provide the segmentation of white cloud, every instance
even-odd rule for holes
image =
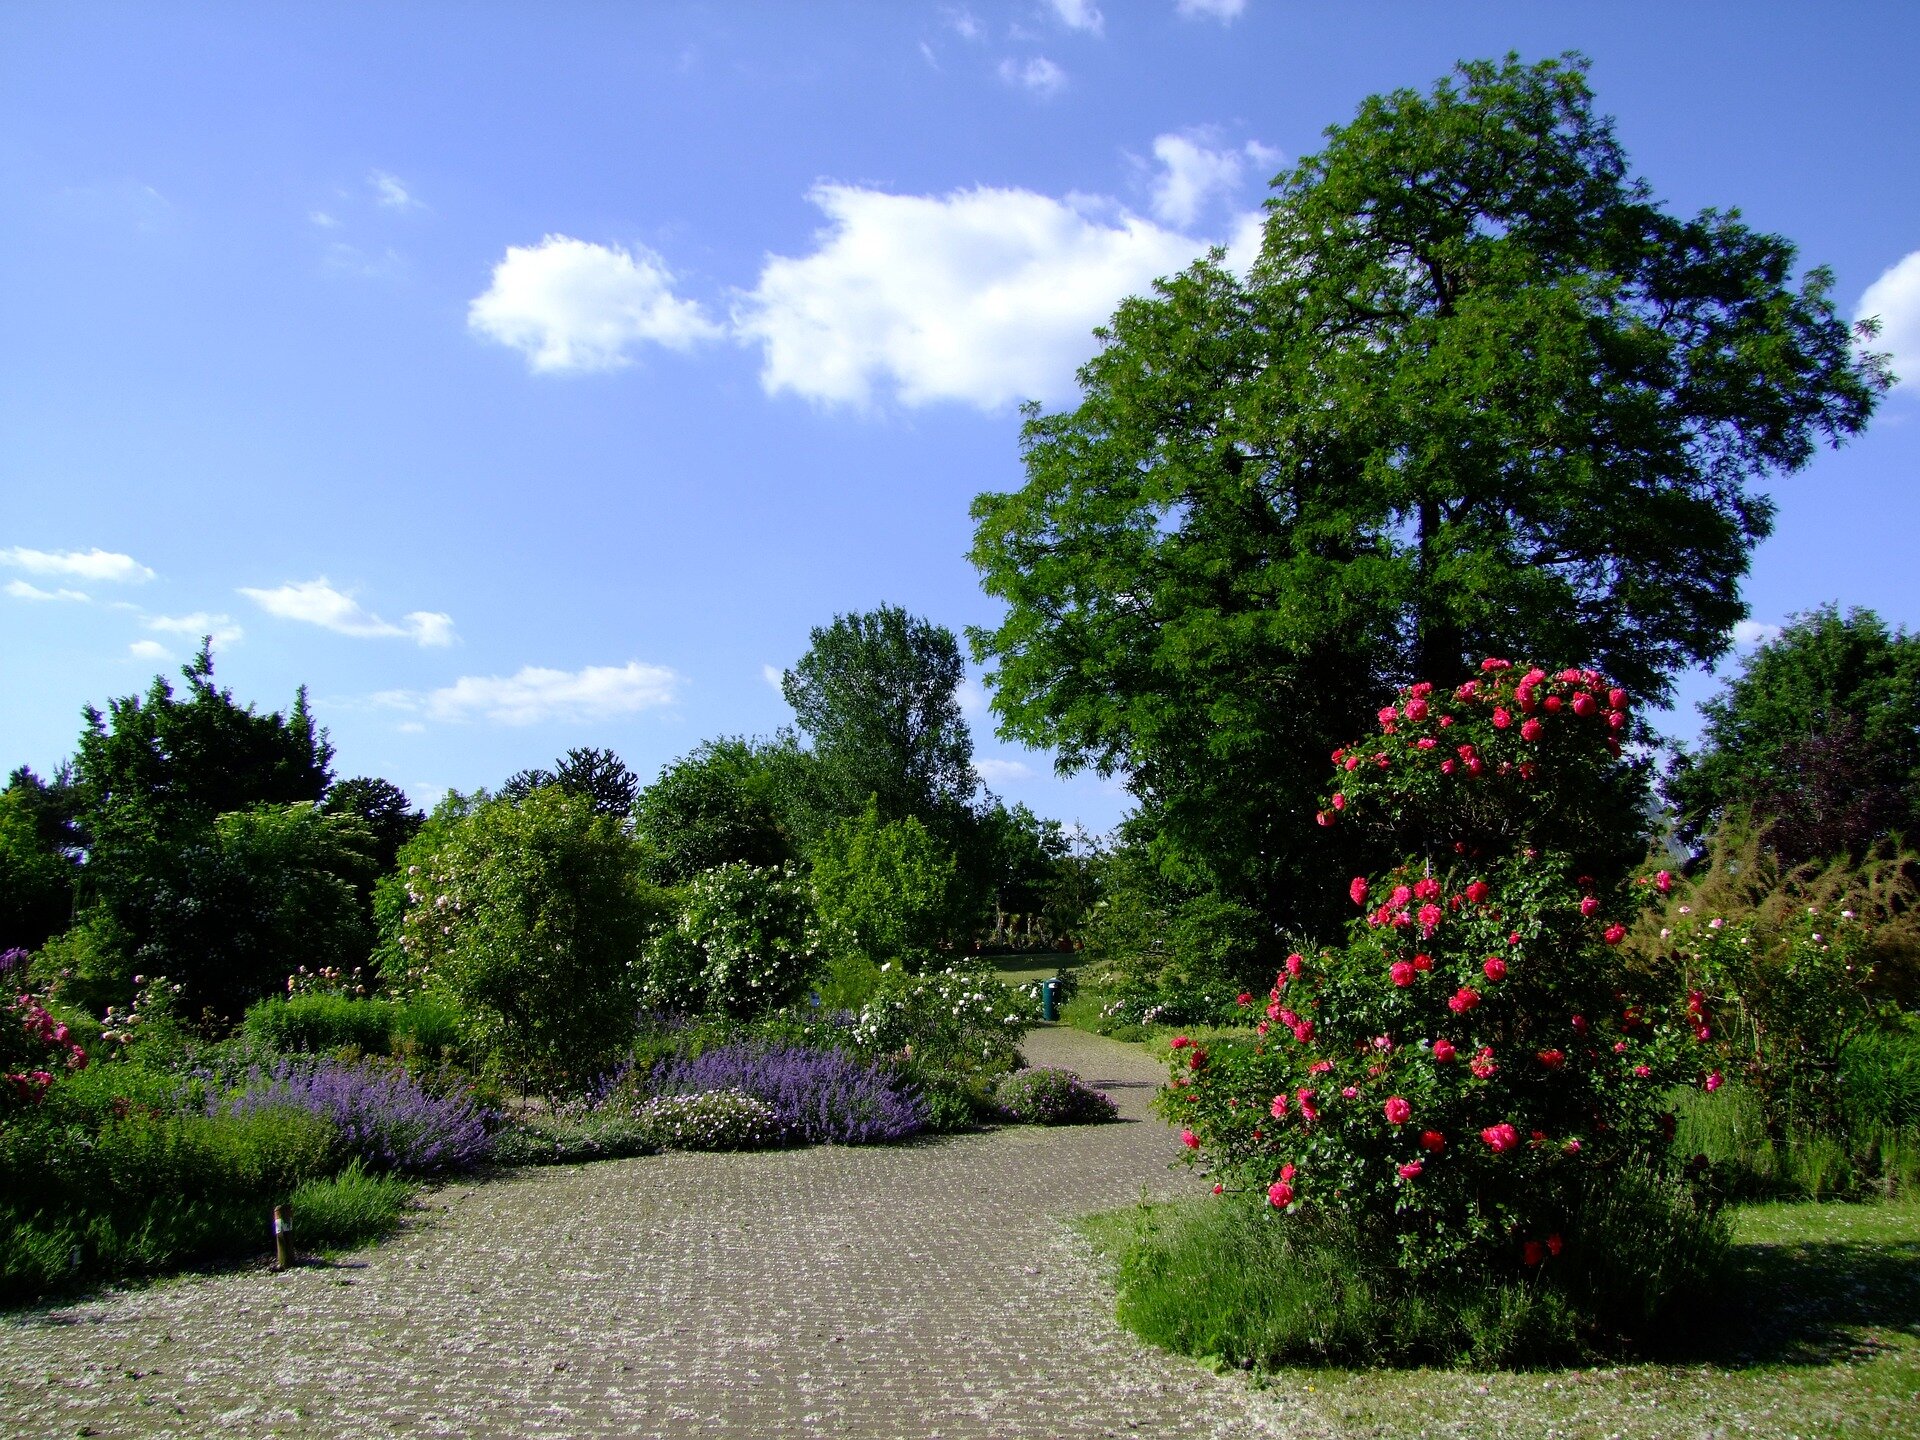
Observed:
[[[1191,227],[1216,197],[1229,195],[1241,187],[1248,159],[1264,160],[1277,157],[1267,147],[1251,144],[1242,149],[1216,149],[1206,143],[1208,136],[1205,131],[1159,135],[1151,148],[1163,169],[1152,185],[1152,210],[1165,223]]]
[[[628,363],[627,349],[647,340],[679,351],[722,334],[697,304],[673,294],[673,277],[658,257],[641,247],[630,251],[550,233],[537,246],[513,246],[493,269],[490,287],[469,304],[468,325],[475,333],[522,351],[534,371],[581,371],[611,369]]]
[[[977,719],[987,714],[989,706],[988,696],[981,685],[971,678],[963,678],[956,689],[956,701],[963,714],[972,719]]]
[[[784,699],[784,673],[781,668],[770,664],[762,664],[762,676],[775,693],[781,695]]]
[[[946,19],[949,26],[966,41],[977,42],[985,38],[985,29],[979,20],[967,8],[946,11]]]
[[[323,229],[332,229],[339,228],[341,222],[331,214],[323,210],[316,209],[311,211],[308,218],[311,224]]]
[[[146,628],[162,633],[177,634],[197,639],[209,635],[216,646],[237,642],[244,637],[244,630],[224,613],[211,613],[202,611],[179,616],[151,615],[142,618]]]
[[[1781,625],[1747,620],[1735,623],[1732,634],[1735,646],[1745,650],[1776,641],[1782,633]]]
[[[279,618],[294,620],[358,638],[410,637],[420,646],[447,646],[456,640],[452,618],[441,612],[414,611],[405,616],[402,624],[394,624],[364,609],[351,594],[334,588],[323,576],[311,581],[289,583],[271,590],[242,587],[238,592]]]
[[[374,192],[377,203],[386,208],[404,210],[419,208],[421,204],[397,177],[387,172],[376,170],[369,174],[367,182]]]
[[[1245,11],[1247,0],[1177,0],[1176,11],[1182,18],[1205,18],[1217,20],[1224,24],[1230,23]]]
[[[1104,27],[1104,16],[1093,0],[1049,0],[1050,6],[1061,23],[1071,29],[1082,30],[1095,35],[1102,34]]]
[[[980,758],[973,763],[974,772],[980,780],[988,785],[1018,783],[1034,778],[1036,772],[1029,766],[1021,761],[991,758]]]
[[[764,346],[763,387],[770,393],[789,391],[821,403],[866,406],[879,386],[890,388],[907,406],[954,399],[988,410],[1023,398],[1058,399],[1072,393],[1074,369],[1096,348],[1090,331],[1108,320],[1117,302],[1192,261],[1201,243],[1100,202],[1058,199],[1023,190],[979,187],[938,197],[897,195],[827,183],[810,195],[830,220],[812,255],[768,258],[755,289],[735,309],[736,332]]]
[[[1902,389],[1920,393],[1920,250],[1915,250],[1890,267],[1864,292],[1855,318],[1878,317],[1882,325],[1878,335],[1871,343],[1871,349],[1890,353],[1893,368]]]
[[[630,662],[623,666],[589,666],[575,672],[528,666],[511,676],[467,676],[434,691],[388,691],[373,697],[375,703],[441,721],[465,721],[479,718],[507,725],[529,725],[545,721],[609,718],[672,704],[682,677],[667,667]]]
[[[14,598],[38,602],[56,601],[77,602],[87,602],[91,598],[83,592],[66,588],[49,591],[22,580],[14,580],[5,585],[5,593]]]
[[[125,554],[100,550],[48,552],[22,547],[0,550],[0,563],[35,574],[56,576],[97,583],[143,583],[156,577],[154,571]]]
[[[129,656],[134,659],[159,662],[165,662],[172,658],[170,651],[162,643],[149,639],[142,639],[131,642],[128,647]]]
[[[1009,58],[1002,60],[998,72],[1005,82],[1020,86],[1037,95],[1050,96],[1060,90],[1066,82],[1066,74],[1058,65],[1045,57],[1034,57],[1022,62]]]

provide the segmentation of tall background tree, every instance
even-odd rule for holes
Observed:
[[[978,783],[972,768],[972,741],[957,698],[965,670],[955,636],[949,629],[885,604],[871,612],[846,614],[812,631],[808,652],[783,676],[782,691],[813,751],[817,802],[826,820],[858,816],[872,798],[882,824],[913,817],[953,848],[961,849]]]
[[[1681,218],[1660,208],[1594,106],[1583,58],[1465,63],[1429,91],[1378,95],[1274,185],[1259,259],[1242,279],[1216,255],[1120,306],[1081,378],[1083,401],[1060,415],[1030,410],[1023,434],[1025,485],[976,499],[974,561],[1006,617],[970,638],[989,672],[1002,735],[1058,750],[1062,767],[1122,775],[1140,802],[1133,828],[1176,888],[1227,894],[1273,921],[1316,924],[1317,871],[1351,861],[1313,839],[1314,787],[1326,753],[1401,679],[1459,680],[1472,657],[1497,652],[1598,667],[1645,698],[1665,698],[1675,671],[1720,655],[1744,609],[1737,588],[1773,508],[1752,482],[1802,467],[1818,445],[1859,431],[1889,378],[1830,304],[1828,271],[1794,272],[1794,247],[1719,210]]]
[[[613,750],[588,747],[574,747],[558,760],[552,770],[537,768],[517,772],[502,785],[502,794],[519,801],[539,787],[553,785],[566,793],[587,799],[599,815],[624,819],[631,814],[640,789],[638,779]]]
[[[1746,809],[1785,864],[1841,855],[1859,858],[1875,841],[1894,833],[1920,840],[1920,637],[1887,626],[1874,611],[1826,606],[1793,619],[1778,637],[1756,649],[1702,710],[1706,721],[1698,748],[1678,753],[1663,786],[1685,840],[1696,843],[1733,810]]]
[[[261,713],[216,684],[210,645],[183,668],[184,694],[159,677],[144,695],[113,699],[104,713],[89,707],[74,764],[78,823],[87,847],[80,888],[80,921],[62,958],[75,972],[72,998],[97,1006],[129,999],[134,972],[163,973],[186,987],[189,1003],[231,1014],[299,962],[350,963],[366,955],[368,939],[353,890],[366,881],[373,840],[358,817],[321,814],[316,808],[330,786],[331,745],[310,716],[303,689],[288,712]]]

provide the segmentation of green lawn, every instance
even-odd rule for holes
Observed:
[[[1739,1277],[1718,1321],[1685,1338],[1685,1348],[1662,1361],[1558,1372],[1287,1370],[1259,1378],[1270,1393],[1300,1403],[1312,1428],[1355,1437],[1648,1437],[1920,1437],[1920,1203],[1861,1205],[1808,1203],[1743,1207],[1737,1222]],[[1097,1247],[1111,1257],[1136,1234],[1144,1213],[1138,1208],[1091,1217],[1082,1227]]]

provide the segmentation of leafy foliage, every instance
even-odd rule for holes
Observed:
[[[368,939],[353,889],[368,873],[372,840],[356,818],[316,811],[329,786],[331,747],[309,714],[303,690],[289,713],[260,714],[214,683],[212,654],[206,646],[182,672],[187,688],[184,698],[158,678],[145,696],[113,700],[104,714],[89,707],[73,770],[88,849],[83,900],[92,936],[72,997],[97,1007],[129,999],[135,971],[165,972],[186,988],[190,1005],[231,1017],[272,987],[295,956],[321,964],[354,963],[364,956]]]
[[[618,822],[595,811],[590,800],[544,786],[520,801],[450,796],[401,854],[402,872],[382,883],[377,901],[384,930],[382,968],[389,983],[406,992],[441,992],[457,1001],[475,1046],[494,1055],[514,1079],[552,1091],[583,1081],[609,1068],[631,1038],[639,995],[637,963],[645,937],[664,912],[665,901],[640,875],[640,853]]]
[[[74,820],[75,799],[70,779],[63,773],[50,785],[24,766],[14,771],[4,791],[0,791],[0,951],[15,948],[34,949],[68,926],[73,917],[79,873],[77,858],[80,838]]]
[[[683,908],[678,924],[657,934],[648,948],[647,996],[664,1007],[686,1009],[704,1007],[735,1016],[756,1015],[789,1003],[803,991],[820,960],[811,901],[806,883],[794,867],[757,867],[733,863],[701,873],[683,890]]]
[[[963,935],[967,918],[955,857],[913,816],[883,824],[872,798],[861,815],[832,826],[811,851],[813,899],[825,945],[836,956],[862,957],[877,964],[891,963],[912,970],[926,969],[938,949]]]
[[[1597,1243],[1579,1225],[1595,1186],[1666,1176],[1673,1122],[1664,1098],[1673,1084],[1702,1079],[1707,1067],[1618,958],[1633,891],[1610,861],[1634,834],[1630,764],[1616,758],[1630,729],[1626,695],[1590,671],[1522,672],[1490,659],[1479,677],[1448,693],[1415,684],[1380,713],[1377,733],[1335,753],[1335,787],[1320,814],[1331,825],[1372,824],[1413,847],[1406,861],[1383,876],[1352,878],[1346,895],[1359,910],[1343,948],[1287,958],[1251,1044],[1176,1045],[1173,1082],[1160,1103],[1223,1181],[1288,1213],[1339,1208],[1369,1247],[1409,1273],[1520,1273]]]
[[[634,813],[637,829],[649,848],[648,871],[657,884],[681,886],[703,871],[733,863],[762,867],[777,866],[798,858],[788,819],[801,774],[812,762],[789,738],[768,742],[724,738],[705,742],[688,755],[664,768],[656,782],[639,794]]]
[[[372,777],[356,777],[335,782],[327,792],[322,808],[330,814],[349,815],[358,818],[372,838],[371,863],[376,876],[393,870],[400,849],[417,833],[424,822],[424,815],[412,805],[403,791],[386,780]]]
[[[1778,637],[1755,650],[1717,695],[1700,706],[1705,720],[1700,749],[1678,754],[1664,786],[1685,837],[1696,843],[1733,809],[1747,809],[1766,826],[1768,842],[1787,866],[1838,855],[1862,856],[1876,840],[1913,829],[1920,812],[1920,638],[1887,627],[1876,613],[1828,606],[1794,618]]]
[[[967,822],[977,785],[972,769],[972,739],[956,698],[965,670],[952,632],[891,605],[870,612],[845,614],[812,631],[809,650],[782,679],[783,692],[813,748],[819,811],[813,827],[816,831],[837,818],[859,815],[871,798],[883,823],[914,817],[951,845]]]
[[[1125,776],[1160,862],[1284,924],[1322,926],[1327,880],[1347,862],[1307,828],[1313,762],[1399,681],[1457,672],[1470,654],[1525,651],[1593,665],[1660,699],[1677,669],[1724,653],[1752,547],[1771,527],[1771,504],[1749,482],[1805,465],[1817,443],[1858,433],[1889,381],[1884,359],[1858,351],[1819,268],[1795,279],[1793,246],[1718,211],[1682,219],[1659,208],[1594,105],[1580,58],[1536,64],[1468,62],[1430,91],[1377,95],[1275,184],[1258,261],[1243,281],[1216,255],[1118,307],[1071,412],[1027,415],[1022,488],[976,498],[973,561],[1007,612],[998,626],[970,632],[976,658],[989,661],[1001,734],[1058,751],[1063,765]]]

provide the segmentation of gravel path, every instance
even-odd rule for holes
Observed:
[[[1019,1128],[898,1147],[834,1148],[753,1155],[673,1155],[540,1171],[441,1189],[402,1235],[341,1264],[180,1279],[0,1321],[0,1436],[330,1436],[869,1437],[1264,1436],[1315,1428],[1299,1410],[1138,1344],[1118,1328],[1087,1251],[1063,1223],[1073,1215],[1190,1189],[1169,1130],[1146,1111],[1159,1069],[1137,1049],[1061,1028],[1029,1036],[1030,1061],[1071,1066],[1119,1100],[1125,1124],[1055,1130]]]

